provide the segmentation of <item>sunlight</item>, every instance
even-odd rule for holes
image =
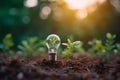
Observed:
[[[88,13],[92,13],[93,12],[97,9],[97,5],[95,5],[97,4],[93,5],[87,8],[88,12]]]
[[[107,0],[99,0],[97,1],[101,4],[105,2]]]
[[[101,4],[105,2],[107,0],[64,0],[69,8],[71,9],[78,10],[77,14],[76,12],[76,17],[79,19],[83,19],[87,17],[88,13],[92,13],[93,12],[97,9],[98,5],[98,3]]]
[[[65,0],[65,1],[69,7],[69,8],[74,9],[84,9],[88,7],[88,6],[96,3],[98,1],[96,0]]]
[[[86,18],[88,14],[86,10],[81,10],[77,12],[76,17],[78,19],[82,19]]]
[[[24,4],[25,6],[31,8],[29,7],[33,7],[37,6],[38,2],[38,0],[26,0]]]

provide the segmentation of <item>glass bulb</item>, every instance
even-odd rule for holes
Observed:
[[[48,48],[49,58],[49,60],[53,60],[53,61],[57,60],[57,51],[60,45],[61,41],[58,35],[54,34],[52,34],[48,36],[46,40],[46,44]]]

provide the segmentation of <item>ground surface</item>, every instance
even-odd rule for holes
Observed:
[[[0,54],[0,80],[120,80],[120,60],[118,57],[114,56],[113,56],[112,60],[108,62],[104,58],[96,57],[91,57],[85,54],[74,56],[72,56],[68,58],[62,59],[64,58],[59,58],[59,60],[58,61],[54,63],[50,62],[46,59],[42,58],[39,56],[33,56],[26,59],[22,57],[19,56],[9,57],[3,54]]]

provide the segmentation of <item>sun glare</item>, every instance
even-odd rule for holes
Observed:
[[[87,15],[87,11],[83,10],[84,11],[78,11],[76,15],[76,18],[79,19],[85,19],[83,18],[87,17],[88,13]]]
[[[84,9],[88,7],[88,6],[93,4],[96,3],[97,0],[66,0],[64,1],[68,4],[69,8],[74,9]]]
[[[25,6],[31,8],[29,7],[33,7],[37,6],[38,2],[38,0],[26,0],[24,4]]]
[[[64,0],[66,4],[67,4],[70,9],[78,10],[77,15],[76,13],[77,18],[83,19],[86,18],[88,13],[94,12],[97,8],[97,3],[101,4],[105,2],[107,0]]]

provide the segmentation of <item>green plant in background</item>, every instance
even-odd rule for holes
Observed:
[[[45,41],[43,40],[44,41],[40,41],[39,42],[38,37],[31,37],[26,40],[23,40],[21,45],[18,45],[18,47],[19,51],[17,53],[21,55],[23,55],[27,57],[32,55],[33,54],[37,54],[41,53],[41,54],[45,52],[46,50],[44,46],[45,45]]]
[[[104,42],[102,40],[94,39],[93,40],[88,42],[90,46],[88,50],[89,53],[93,56],[99,56],[104,57],[109,60],[111,59],[111,54],[115,52],[113,51],[116,51],[118,56],[120,56],[120,43],[114,44],[116,36],[117,35],[112,35],[111,33],[107,33],[106,36],[106,38]],[[44,40],[40,41],[38,37],[29,37],[28,39],[24,40],[23,40],[21,44],[17,46],[19,50],[16,52],[20,55],[26,56],[27,57],[33,55],[33,54],[42,55],[42,56],[46,54],[43,54],[47,51],[46,46],[46,41]],[[58,52],[62,52],[62,56],[64,57],[68,57],[74,53],[80,53],[84,51],[83,44],[83,42],[79,41],[74,41],[73,43],[73,37],[71,37],[67,39],[67,43],[62,43],[63,46],[64,44],[67,48],[66,47],[63,51],[61,50]],[[14,43],[12,39],[12,34],[8,34],[3,38],[1,46],[2,45],[1,47],[0,47],[4,53],[11,55],[11,54],[15,54],[15,51],[13,50],[14,46],[15,48]],[[56,41],[56,38],[52,38],[54,39],[50,39],[51,46],[52,45],[54,45]]]
[[[101,56],[101,57],[105,55],[106,50],[104,45],[103,44],[101,40],[95,39],[93,41],[89,41],[88,44],[92,47],[90,48],[89,48],[88,52],[92,55],[94,55]]]
[[[83,47],[81,46],[83,46],[83,42],[79,41],[75,41],[73,42],[69,39],[67,39],[67,43],[63,43],[61,44],[67,46],[67,47],[63,52],[63,56],[66,57],[70,56],[72,53],[79,53],[84,51]]]
[[[1,47],[4,53],[5,51],[5,53],[10,55],[14,54],[14,51],[12,49],[13,45],[14,47],[14,42],[12,40],[12,34],[8,33],[10,34],[8,34],[3,38],[2,43],[2,47]]]
[[[112,35],[111,33],[107,33],[106,36],[107,40],[106,38],[106,45],[105,43],[107,52],[112,53],[113,49],[114,47],[115,49],[115,44],[114,44],[116,36],[117,35]]]
[[[111,33],[107,33],[106,36],[105,49],[106,47],[106,57],[109,61],[111,57],[112,52],[113,54],[113,49],[115,48],[115,44],[114,44],[116,36],[117,35],[112,35]]]
[[[89,42],[89,43],[91,46],[91,48],[87,51],[95,55],[101,56],[101,57],[105,56],[109,61],[111,57],[110,57],[112,53],[114,48],[115,48],[115,44],[114,44],[116,36],[117,35],[112,35],[111,33],[107,33],[106,36],[105,42],[104,44],[102,40],[94,39],[94,40]]]

